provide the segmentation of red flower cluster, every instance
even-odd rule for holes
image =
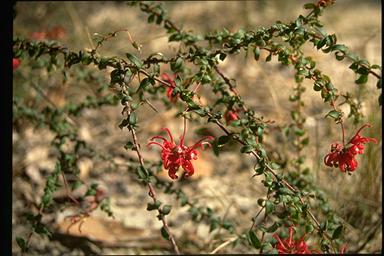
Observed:
[[[170,140],[165,139],[163,136],[154,136],[147,145],[149,146],[153,144],[160,146],[162,148],[161,157],[163,164],[164,168],[168,170],[168,174],[171,179],[177,179],[178,177],[176,173],[180,166],[186,171],[186,177],[192,176],[194,172],[194,168],[191,161],[197,159],[198,153],[196,149],[200,146],[203,151],[204,147],[204,143],[210,146],[210,142],[202,142],[207,139],[211,140],[215,139],[211,136],[207,136],[203,138],[190,147],[184,145],[184,139],[183,134],[180,138],[179,144],[175,143],[171,134],[168,128],[161,128],[168,133]],[[162,145],[158,142],[152,140],[159,139],[163,140]]]
[[[331,146],[331,152],[325,156],[324,161],[325,165],[332,167],[339,167],[342,172],[348,171],[349,172],[353,172],[357,168],[358,164],[357,160],[354,157],[358,154],[364,154],[364,144],[370,142],[378,143],[375,138],[362,137],[359,133],[366,127],[371,127],[371,124],[366,124],[361,127],[348,143],[349,146],[343,146],[338,143],[333,143]]]
[[[292,226],[290,227],[289,228],[289,237],[285,239],[281,239],[278,234],[274,234],[273,236],[277,241],[276,247],[274,247],[278,250],[278,254],[312,254],[318,251],[314,250],[309,250],[304,240],[305,234],[303,237],[296,241],[293,238],[294,231],[294,227]]]
[[[66,33],[64,28],[60,26],[55,26],[50,30],[44,31],[40,31],[32,32],[30,35],[31,38],[35,40],[39,40],[52,39],[50,40],[63,39],[66,35]]]
[[[232,121],[237,120],[239,119],[238,112],[237,110],[227,110],[224,115],[225,120],[227,125],[232,122]]]
[[[176,96],[172,96],[172,93],[174,89],[176,86],[176,84],[174,80],[176,77],[176,75],[174,73],[171,77],[169,74],[165,73],[163,73],[160,78],[166,82],[170,83],[171,86],[169,87],[167,87],[166,94],[170,101],[170,102],[175,103],[177,100],[177,94]]]
[[[13,58],[13,70],[17,69],[21,63],[20,59],[16,58]]]

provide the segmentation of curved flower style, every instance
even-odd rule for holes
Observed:
[[[227,125],[232,122],[232,121],[237,120],[239,119],[238,112],[237,110],[227,110],[224,115],[225,120]]]
[[[278,234],[274,234],[273,236],[277,241],[276,247],[274,247],[278,250],[278,254],[312,254],[318,251],[314,250],[309,250],[304,240],[305,236],[305,234],[303,237],[296,241],[293,238],[294,231],[294,227],[292,226],[290,227],[289,228],[289,237],[285,239],[281,239]]]
[[[321,6],[322,7],[326,7],[331,5],[335,3],[336,0],[319,0],[316,5],[319,7]]]
[[[211,136],[207,136],[203,138],[191,146],[184,145],[184,139],[183,134],[180,138],[179,144],[175,144],[173,137],[168,128],[161,128],[166,131],[168,135],[170,140],[165,139],[163,136],[155,136],[151,138],[147,146],[153,145],[157,145],[162,148],[161,157],[163,164],[164,168],[168,170],[168,174],[171,179],[177,179],[178,177],[176,173],[180,166],[186,171],[186,177],[192,176],[194,172],[194,168],[191,161],[197,159],[198,153],[196,149],[200,146],[203,151],[204,149],[204,144],[211,146],[209,142],[202,142],[207,139],[211,140],[215,139]],[[158,142],[152,140],[159,139],[163,140],[162,145]]]
[[[21,63],[20,59],[16,58],[13,58],[13,70],[17,69]]]
[[[174,80],[176,77],[175,73],[174,75],[173,73],[172,78],[169,74],[165,73],[164,73],[161,75],[161,79],[171,84],[171,87],[167,87],[166,94],[170,101],[170,102],[175,103],[177,100],[177,96],[172,96],[173,89],[176,87],[176,84]]]
[[[357,168],[358,164],[357,160],[354,158],[358,154],[364,154],[364,144],[370,142],[377,143],[377,140],[374,138],[363,137],[359,134],[363,129],[367,127],[371,127],[371,124],[365,124],[360,128],[347,144],[348,146],[343,147],[340,143],[333,143],[331,146],[331,152],[324,157],[324,161],[325,165],[332,167],[338,167],[343,172],[347,171],[352,172]]]

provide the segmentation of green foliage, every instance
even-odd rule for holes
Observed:
[[[377,88],[381,90],[381,77],[374,71],[382,68],[378,65],[373,65],[352,53],[346,45],[337,43],[336,34],[327,34],[319,18],[326,7],[311,3],[303,5],[310,12],[305,16],[301,15],[293,21],[287,23],[277,22],[271,26],[248,31],[242,29],[232,32],[224,29],[202,35],[197,35],[178,27],[171,21],[160,3],[130,2],[148,15],[147,22],[162,26],[168,35],[168,42],[177,42],[182,45],[176,55],[168,59],[161,53],[150,54],[147,58],[128,52],[122,57],[102,57],[97,51],[108,38],[116,35],[117,31],[97,40],[97,47],[91,50],[73,51],[54,41],[32,41],[21,38],[13,38],[13,54],[23,60],[42,61],[36,68],[46,68],[50,73],[55,68],[62,70],[65,82],[71,70],[77,70],[78,79],[90,80],[98,78],[79,69],[96,68],[96,77],[102,77],[110,68],[109,81],[101,83],[96,96],[86,96],[80,103],[71,102],[63,107],[47,106],[41,111],[26,104],[23,96],[15,96],[13,102],[13,122],[27,120],[39,126],[46,126],[56,135],[52,143],[58,154],[55,170],[47,177],[39,214],[28,216],[34,233],[50,236],[50,231],[41,221],[41,213],[53,203],[53,194],[61,185],[58,176],[70,173],[79,178],[77,164],[82,148],[96,158],[96,153],[78,138],[78,131],[71,118],[80,115],[84,109],[94,109],[121,104],[123,118],[118,127],[122,129],[126,127],[132,138],[125,143],[124,149],[136,151],[138,157],[137,162],[133,162],[137,182],[147,186],[152,200],[147,206],[147,211],[158,211],[157,217],[164,223],[160,231],[163,238],[172,242],[173,238],[166,224],[166,217],[171,217],[171,205],[161,203],[153,192],[153,184],[165,193],[174,195],[182,207],[187,207],[191,220],[197,223],[203,222],[209,226],[210,233],[222,229],[232,234],[236,233],[238,240],[261,252],[276,252],[271,242],[263,238],[275,232],[283,225],[294,224],[319,238],[322,252],[328,252],[341,243],[343,227],[320,190],[310,177],[310,170],[305,164],[305,149],[311,141],[305,128],[305,118],[303,96],[306,90],[301,83],[306,79],[311,81],[313,90],[318,93],[326,106],[326,117],[330,117],[337,124],[343,122],[344,113],[337,107],[342,104],[348,104],[351,110],[347,118],[352,118],[354,123],[358,123],[363,117],[360,106],[349,92],[342,93],[334,85],[329,77],[316,67],[315,59],[304,54],[303,47],[309,44],[326,54],[334,53],[337,61],[352,60],[350,68],[356,75],[355,83],[359,85],[366,84],[369,78],[378,79]],[[201,121],[217,127],[223,133],[211,143],[215,154],[219,157],[222,149],[236,149],[232,144],[239,143],[239,152],[255,157],[254,176],[263,175],[262,183],[267,191],[267,198],[256,201],[261,208],[253,221],[251,230],[237,231],[235,221],[218,215],[212,208],[199,204],[198,200],[193,200],[180,188],[175,188],[174,183],[162,181],[151,171],[157,165],[143,159],[136,133],[143,118],[138,115],[141,107],[152,99],[164,99],[163,93],[170,81],[161,81],[160,67],[168,63],[173,73],[178,74],[171,94],[179,100],[176,107],[181,106],[186,110],[180,116],[194,120],[195,115]],[[225,76],[219,69],[219,60],[223,61],[229,56],[249,51],[253,54],[254,61],[263,62],[275,61],[294,70],[292,93],[288,98],[292,105],[290,112],[291,122],[283,127],[283,135],[296,155],[285,162],[274,159],[264,140],[272,130],[268,122],[256,114],[256,110],[248,107],[236,89],[236,81]],[[213,92],[215,99],[204,106],[197,98],[201,95],[197,87],[192,88],[193,83]],[[224,112],[237,109],[241,118],[227,122]],[[113,217],[108,198],[100,202],[100,209]],[[97,196],[97,182],[89,186],[84,196]],[[28,249],[28,242],[18,236],[16,242],[24,252]],[[257,217],[264,210],[265,216],[261,224],[255,225]],[[85,182],[78,180],[69,184],[73,190]],[[311,211],[316,211],[321,221],[320,226]],[[132,46],[139,51],[141,45],[132,40]],[[164,105],[169,108],[174,107],[165,98]],[[73,149],[65,150],[69,143],[75,143]],[[344,103],[336,104],[339,98],[345,98]],[[266,54],[265,61],[260,57],[262,53]],[[113,93],[108,92],[104,90],[109,88]]]

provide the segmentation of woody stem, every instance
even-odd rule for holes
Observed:
[[[342,139],[343,145],[345,148],[345,131],[344,126],[342,120],[340,123],[342,131]]]
[[[342,137],[343,147],[345,147],[345,130],[344,125],[342,119],[340,119],[340,124],[342,132]],[[337,111],[334,100],[332,98],[331,103],[331,105],[335,111]]]
[[[163,215],[160,209],[158,209],[159,215],[160,220],[162,221],[164,230],[167,232],[170,241],[172,246],[175,253],[179,255],[180,253],[179,249],[175,241],[174,237],[170,231],[165,215]],[[141,167],[145,169],[144,160],[144,159],[141,154],[137,136],[134,128],[131,125],[130,129],[133,140],[134,148],[137,154],[138,159],[140,163]],[[147,183],[149,191],[149,195],[152,199],[155,204],[158,202],[157,195],[156,197],[156,192],[151,182]],[[123,113],[125,112],[128,118],[131,114],[131,107],[127,101],[125,104],[125,109],[124,107]]]

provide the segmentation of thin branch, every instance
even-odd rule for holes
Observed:
[[[160,218],[163,224],[163,226],[169,237],[169,239],[175,252],[175,253],[179,255],[180,253],[179,249],[175,241],[174,237],[170,231],[167,221],[165,217],[161,212],[159,208],[158,210],[159,214],[159,218]],[[135,145],[134,149],[136,152],[141,166],[145,169],[144,160],[144,159],[141,154],[140,150],[140,146],[138,142],[138,140],[135,129],[132,128],[134,127],[130,127],[131,134],[133,139],[133,144]],[[152,199],[155,205],[158,201],[157,196],[156,197],[156,192],[153,186],[149,181],[148,183],[149,195]],[[125,107],[122,113],[126,112],[127,116],[128,117],[129,117],[131,113],[131,109],[129,103],[127,102],[125,103]]]
[[[238,237],[233,237],[229,239],[228,240],[221,244],[211,252],[210,253],[210,254],[214,254],[218,252],[220,250],[227,246],[238,239]]]

